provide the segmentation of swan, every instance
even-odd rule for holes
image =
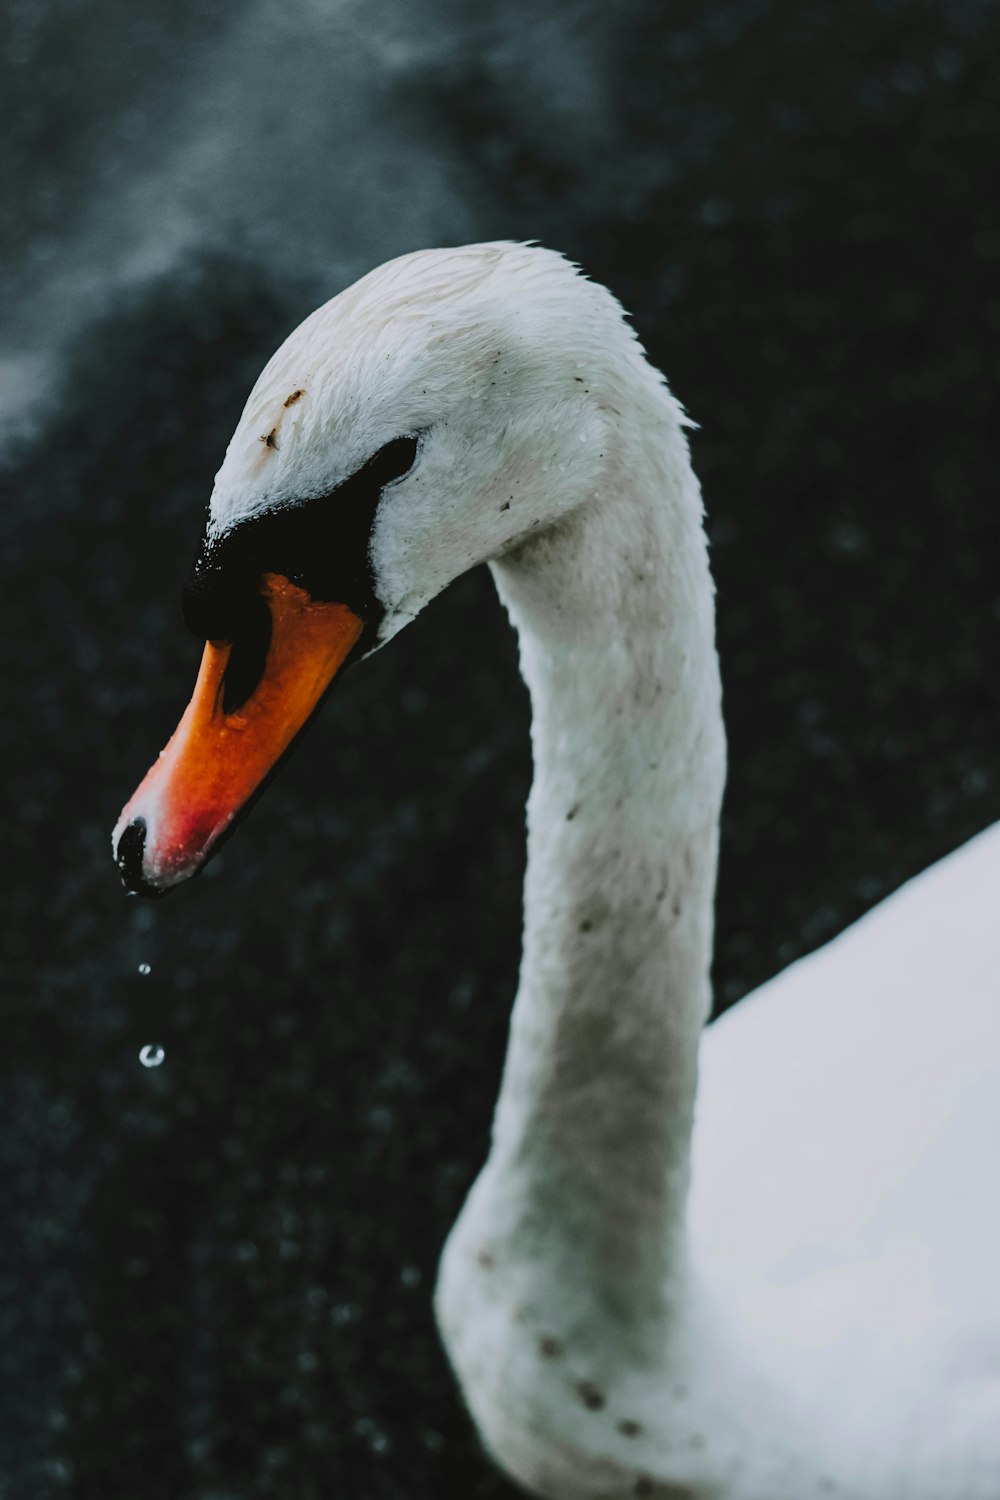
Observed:
[[[308,317],[271,358],[252,391],[218,474],[184,613],[206,647],[192,700],[170,742],[120,816],[113,847],[127,887],[158,896],[200,869],[345,665],[388,641],[458,574],[487,561],[516,630],[531,703],[534,780],[529,799],[523,958],[489,1157],[447,1241],[436,1291],[437,1322],[470,1412],[491,1455],[530,1494],[556,1500],[808,1500],[995,1500],[1000,1491],[1000,1196],[1000,955],[995,914],[1000,824],[907,885],[821,951],[795,964],[706,1029],[719,813],[725,762],[711,577],[683,410],[646,358],[616,299],[557,253],[533,245],[494,243],[410,254],[377,269]]]

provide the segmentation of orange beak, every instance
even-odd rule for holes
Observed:
[[[361,636],[364,621],[344,604],[316,601],[279,573],[266,573],[261,580],[261,593],[270,614],[271,632],[262,675],[248,698],[230,713],[224,706],[224,685],[232,651],[230,642],[207,642],[194,694],[174,734],[124,810],[112,838],[124,882],[131,891],[156,896],[195,874],[238,813],[292,743]]]

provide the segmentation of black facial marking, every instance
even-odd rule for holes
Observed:
[[[363,467],[328,494],[265,512],[238,524],[217,539],[203,538],[192,576],[183,593],[183,613],[190,630],[201,639],[234,643],[226,681],[226,712],[245,700],[260,678],[269,639],[269,623],[265,634],[261,612],[268,613],[259,592],[262,574],[275,571],[306,590],[313,600],[344,603],[366,622],[355,653],[368,647],[384,610],[376,597],[369,553],[372,527],[383,488],[413,467],[419,443],[419,435],[407,435],[387,443]],[[236,678],[230,692],[229,676]]]

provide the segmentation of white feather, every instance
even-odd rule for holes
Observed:
[[[1000,1141],[1000,949],[994,912],[1000,867],[1000,826],[915,881],[826,948],[777,977],[704,1034],[724,745],[700,494],[688,459],[683,412],[644,357],[615,300],[551,251],[495,243],[407,256],[376,271],[311,316],[274,356],[253,391],[216,482],[211,523],[219,531],[265,508],[329,491],[387,441],[405,431],[423,434],[415,468],[384,493],[371,550],[386,640],[459,572],[488,559],[517,630],[534,713],[524,958],[491,1154],[446,1247],[436,1303],[443,1334],[473,1416],[493,1454],[532,1493],[558,1500],[649,1495],[674,1500],[800,1500],[823,1493],[865,1500],[995,1500],[1000,1491],[1000,1230],[995,1159]]]

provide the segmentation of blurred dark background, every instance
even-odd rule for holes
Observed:
[[[996,386],[1000,299],[998,7],[983,0],[614,0],[479,0],[308,0],[294,8],[268,0],[9,0],[4,10],[2,442],[4,907],[0,1053],[0,1500],[513,1497],[478,1449],[437,1343],[429,1305],[438,1249],[485,1152],[518,959],[528,712],[511,635],[485,573],[465,578],[386,651],[348,676],[296,758],[206,876],[156,908],[124,899],[110,856],[110,826],[187,701],[199,653],[177,607],[215,470],[258,367],[305,312],[385,257],[421,246],[492,237],[536,238],[567,253],[616,292],[701,429],[692,442],[709,509],[731,753],[719,904],[717,990],[721,1007],[848,923],[908,877],[998,816]],[[143,1043],[167,1048],[158,1071],[138,1065]]]

